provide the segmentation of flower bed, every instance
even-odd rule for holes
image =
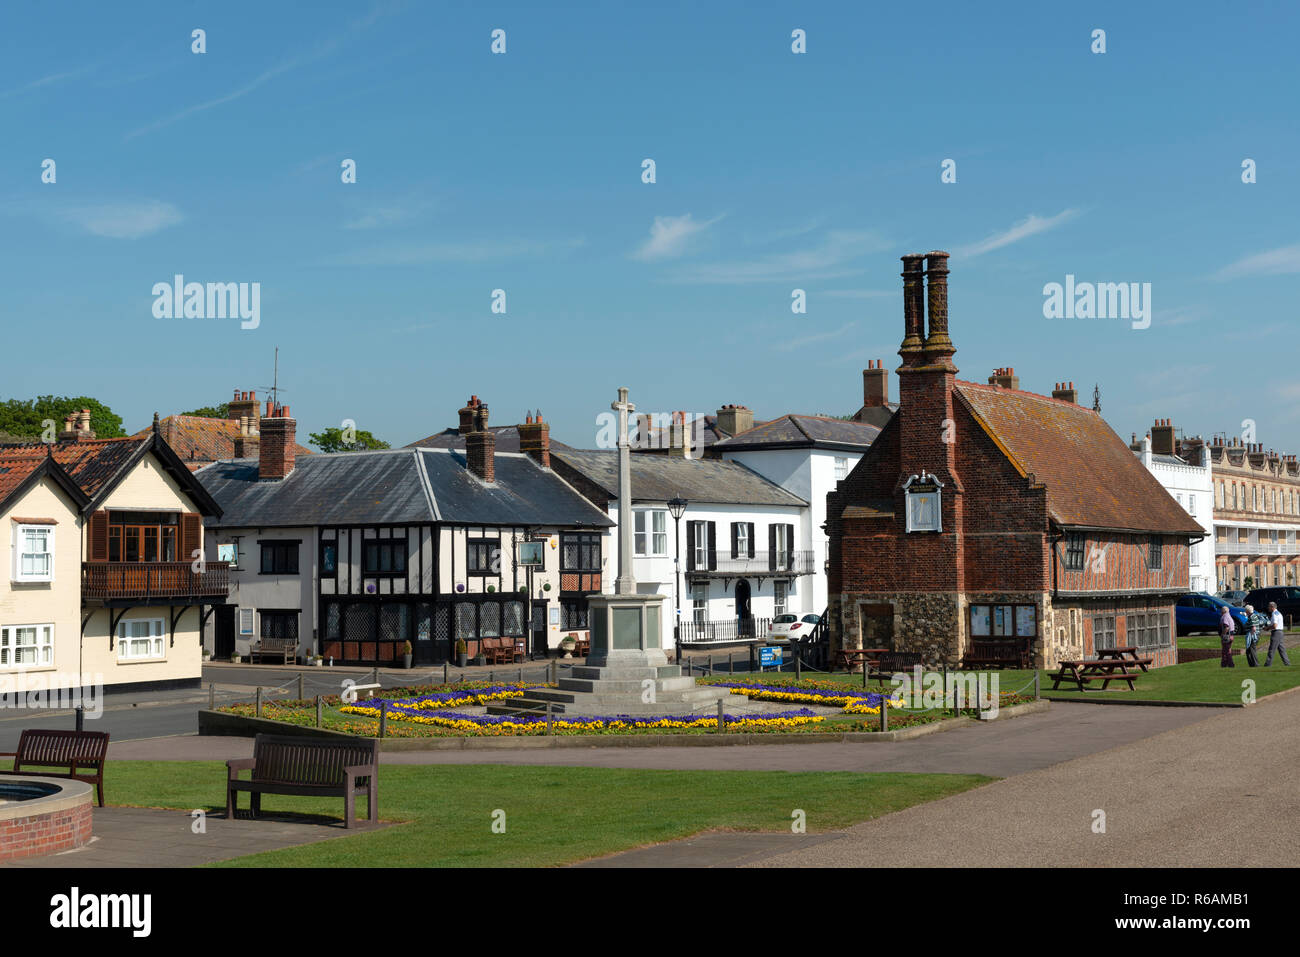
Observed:
[[[426,709],[390,702],[387,713],[390,720],[406,721],[450,729],[464,735],[534,735],[547,733],[547,718],[539,715],[472,715],[461,713],[430,714]],[[710,729],[717,727],[717,715],[690,714],[677,716],[646,717],[619,715],[566,718],[554,715],[550,724],[552,734],[623,733],[653,730]],[[724,728],[728,730],[759,731],[782,730],[820,722],[824,719],[805,708],[759,715],[724,716]],[[368,702],[340,708],[343,713],[377,719],[380,708]]]
[[[708,685],[729,688],[732,694],[739,694],[755,700],[769,700],[842,707],[848,714],[879,714],[882,700],[888,707],[897,708],[903,707],[901,700],[889,698],[883,694],[874,692],[863,693],[847,690],[843,686],[827,685],[811,681],[807,684],[789,685],[778,685],[710,680],[705,680]]]

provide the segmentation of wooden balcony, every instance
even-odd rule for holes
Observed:
[[[82,599],[98,601],[124,600],[161,603],[167,600],[188,602],[200,599],[225,599],[229,592],[229,563],[199,563],[197,572],[192,562],[82,562]]]

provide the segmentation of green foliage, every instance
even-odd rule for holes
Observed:
[[[1255,586],[1254,580],[1252,576],[1246,576],[1243,581],[1243,589],[1247,591],[1253,590]]]
[[[351,442],[345,440],[344,429],[328,428],[321,432],[309,434],[310,443],[326,453],[363,450],[384,449],[390,448],[390,443],[375,438],[368,430],[352,430]]]
[[[221,419],[229,418],[229,402],[214,406],[208,406],[199,408],[191,411],[180,413],[181,415],[199,417],[203,417]]]
[[[52,420],[56,433],[63,430],[65,418],[72,412],[87,408],[91,413],[91,427],[99,438],[112,438],[125,436],[121,417],[113,413],[108,406],[91,397],[61,397],[46,395],[31,400],[11,399],[0,402],[0,433],[7,433],[28,440],[39,440],[42,436],[44,420]]]

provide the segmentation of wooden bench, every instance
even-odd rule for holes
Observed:
[[[297,640],[292,638],[268,638],[261,638],[257,645],[250,648],[250,659],[252,663],[258,663],[260,658],[279,658],[282,664],[295,664],[297,652]]]
[[[1023,669],[1029,668],[1029,647],[1027,641],[1017,640],[977,640],[972,640],[972,645],[963,657],[961,667],[967,669],[1000,669],[1004,668]]]
[[[522,658],[522,654],[516,643],[517,639],[510,637],[498,637],[481,639],[480,653],[490,664],[511,663]]]
[[[1080,692],[1086,691],[1089,684],[1095,681],[1102,681],[1102,691],[1108,690],[1109,683],[1113,681],[1125,681],[1130,691],[1134,690],[1133,681],[1142,676],[1142,672],[1128,670],[1130,665],[1138,664],[1134,661],[1121,659],[1086,659],[1082,660],[1061,661],[1059,671],[1047,675],[1053,679],[1053,690],[1058,690],[1062,681],[1075,684]]]
[[[378,740],[338,741],[314,739],[305,737],[258,734],[255,739],[253,759],[228,759],[227,818],[233,820],[237,810],[238,792],[249,791],[252,815],[260,813],[261,795],[270,793],[304,796],[343,796],[345,804],[344,827],[351,828],[355,821],[355,796],[365,792],[368,802],[369,822],[377,822],[377,786]],[[250,779],[240,779],[239,771],[251,770]]]
[[[858,665],[868,669],[879,664],[880,657],[891,652],[886,648],[840,648],[836,654],[836,662],[847,671],[851,671]]]
[[[23,729],[16,752],[0,752],[0,757],[14,757],[13,769],[10,773],[18,775],[64,777],[95,785],[99,807],[104,807],[103,774],[110,733],[69,730]],[[66,771],[54,772],[49,768],[66,768]],[[32,766],[46,770],[30,770]]]
[[[900,672],[911,674],[915,666],[924,664],[924,655],[919,652],[905,652],[887,651],[879,655],[875,663],[875,668],[868,677],[875,677],[882,685],[884,680]]]

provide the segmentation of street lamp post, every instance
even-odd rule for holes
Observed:
[[[675,596],[676,612],[674,634],[677,662],[680,663],[681,657],[680,627],[681,623],[680,588],[681,581],[680,566],[680,520],[688,504],[687,500],[680,497],[676,497],[666,503],[675,522],[675,554],[674,558],[675,574]]]

